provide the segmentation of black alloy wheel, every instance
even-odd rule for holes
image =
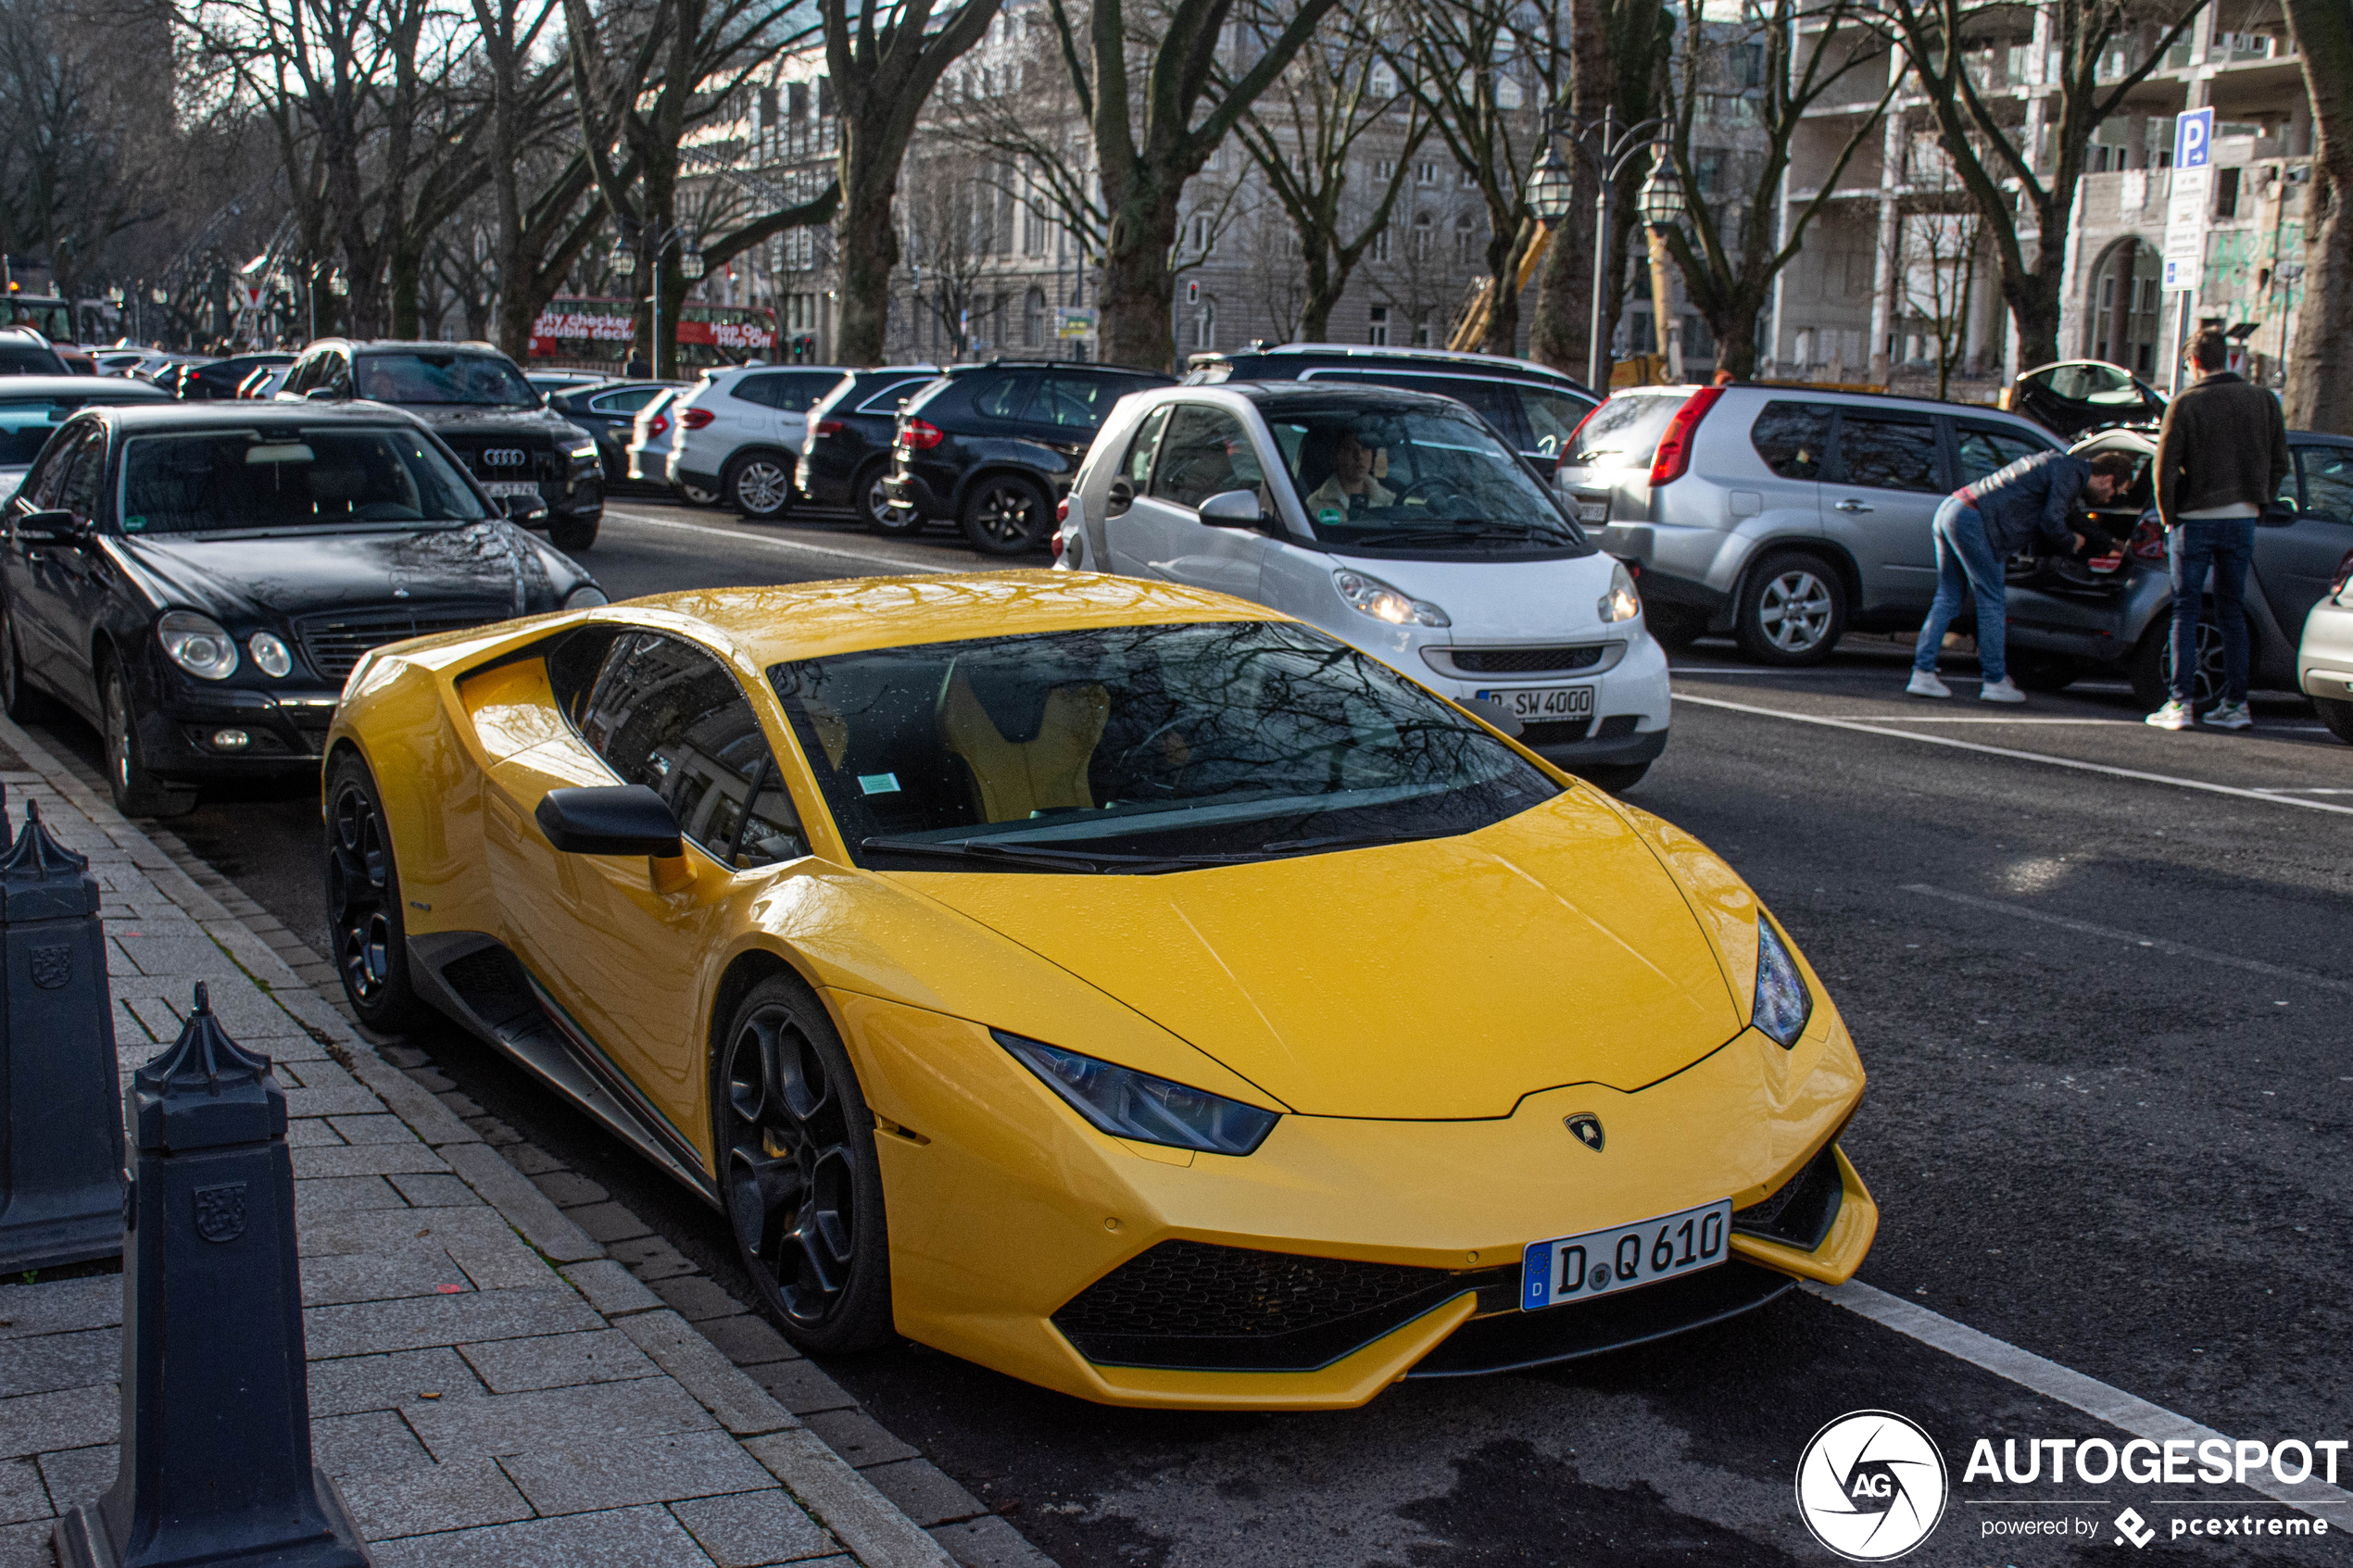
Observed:
[[[2148,627],[2129,665],[2128,675],[2137,701],[2153,711],[2171,700],[2173,619],[2170,611]],[[2222,637],[2209,603],[2200,617],[2196,632],[2198,667],[2193,685],[2192,709],[2201,715],[2221,700],[2224,690],[2224,654]],[[2250,661],[2254,652],[2250,627]]]
[[[795,1343],[812,1352],[846,1352],[882,1344],[892,1336],[887,1248],[873,1119],[832,1023],[815,996],[793,978],[776,974],[756,985],[739,1005],[728,1029],[715,1101],[722,1191],[740,1255],[768,1305]]]
[[[971,546],[981,554],[1012,557],[1041,547],[1053,525],[1053,507],[1041,486],[1018,474],[1001,473],[985,477],[970,493],[963,509],[962,525]]]
[[[418,1007],[410,984],[396,866],[375,784],[363,760],[346,751],[330,769],[325,794],[326,904],[333,939],[334,960],[346,995],[359,1019],[372,1029],[396,1033],[414,1021]]]
[[[38,721],[54,714],[54,704],[50,698],[32,685],[27,677],[13,616],[0,607],[0,706],[10,719],[20,723]]]
[[[102,727],[109,788],[116,809],[126,817],[167,818],[184,814],[193,809],[199,794],[195,786],[164,780],[151,771],[146,765],[137,732],[137,714],[125,672],[119,662],[108,659],[102,671]]]

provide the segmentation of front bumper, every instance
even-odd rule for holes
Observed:
[[[952,511],[928,482],[919,474],[895,469],[882,483],[887,504],[896,508],[912,511],[919,516],[927,519],[941,519],[950,516]]]
[[[1579,1305],[1524,1313],[1516,1307],[1517,1260],[1531,1241],[1633,1222],[1730,1197],[1736,1210],[1751,1209],[1795,1180],[1828,1149],[1862,1093],[1863,1074],[1834,1009],[1819,994],[1809,1033],[1787,1052],[1751,1029],[1670,1078],[1633,1093],[1586,1085],[1529,1094],[1508,1118],[1466,1122],[1379,1122],[1290,1114],[1251,1157],[1194,1154],[1107,1137],[1086,1125],[975,1024],[861,994],[828,992],[882,1132],[877,1139],[890,1218],[896,1325],[908,1336],[1026,1380],[1102,1403],[1164,1408],[1271,1410],[1353,1408],[1406,1374],[1449,1375],[1564,1359],[1685,1329],[1763,1303],[1797,1277],[1842,1283],[1858,1267],[1875,1235],[1878,1210],[1853,1168],[1832,1150],[1841,1202],[1815,1246],[1735,1232],[1726,1265]],[[1167,1242],[1425,1273],[1404,1322],[1377,1313],[1287,1353],[1295,1365],[1268,1367],[1264,1346],[1144,1354],[1057,1320],[1105,1278]],[[1607,1123],[1606,1154],[1586,1150],[1562,1128],[1565,1117],[1590,1110]]]
[[[2353,700],[2353,608],[2334,598],[2323,598],[2310,610],[2302,632],[2296,663],[2299,688],[2309,696],[2342,701]]]
[[[293,683],[269,691],[233,685],[196,690],[193,683],[159,677],[152,699],[139,702],[139,735],[143,759],[151,771],[169,779],[223,780],[315,770],[339,700],[340,690]],[[226,730],[245,735],[244,746],[220,746],[213,739]]]

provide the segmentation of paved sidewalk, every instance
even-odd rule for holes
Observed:
[[[272,1058],[289,1102],[316,1458],[340,1486],[381,1568],[740,1568],[799,1562],[836,1568],[947,1568],[942,1546],[666,1300],[428,1088],[385,1061],[245,922],[14,725],[0,719],[0,775],[17,820],[31,798],[59,842],[89,858],[105,894],[120,1062],[125,1075],[176,1035],[198,980],[233,1038]],[[119,1418],[120,1275],[108,1273],[0,1288],[0,1568],[49,1568],[51,1518],[112,1484]],[[797,1359],[766,1324],[745,1317],[736,1334],[767,1331],[775,1365]]]

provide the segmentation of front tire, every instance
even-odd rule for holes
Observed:
[[[2061,655],[2014,653],[2008,656],[2007,672],[2020,687],[2030,692],[2052,694],[2063,691],[2084,674],[2083,666],[2078,661]]]
[[[1734,634],[1743,654],[1755,662],[1780,667],[1809,666],[1826,659],[1843,636],[1847,612],[1845,587],[1840,574],[1819,557],[1800,550],[1772,554],[1753,569],[1743,585],[1734,613]]]
[[[549,529],[550,543],[569,554],[583,553],[593,547],[600,528],[601,516],[601,512],[586,518],[560,518],[552,521]]]
[[[27,674],[12,615],[0,607],[0,705],[11,720],[20,723],[38,722],[54,714],[53,700],[31,685]]]
[[[377,786],[364,760],[346,750],[329,770],[323,794],[326,848],[326,906],[333,941],[334,960],[346,994],[360,1022],[378,1032],[397,1033],[413,1023],[422,1010],[411,985],[397,869]]]
[[[2316,697],[2311,701],[2323,724],[2336,739],[2353,746],[2353,701]]]
[[[1643,608],[1644,620],[1654,639],[1666,648],[1678,651],[1687,648],[1705,632],[1706,618],[1704,613],[1677,606],[1645,603]]]
[[[1572,770],[1578,776],[1613,795],[1622,794],[1638,785],[1649,771],[1650,763],[1645,762],[1630,764],[1599,764],[1578,767]]]
[[[2129,661],[2127,674],[2137,701],[2145,709],[2153,711],[2171,700],[2173,615],[2171,610],[2151,622]],[[2221,635],[2209,608],[2200,618],[2197,631],[2199,669],[2193,689],[2192,709],[2201,715],[2221,700],[2223,688],[2223,656]]]
[[[885,458],[874,458],[858,470],[851,485],[851,503],[862,525],[874,534],[887,537],[911,536],[922,531],[925,521],[914,509],[891,508],[883,487],[890,467]]]
[[[199,794],[195,786],[164,780],[147,769],[138,734],[138,715],[131,695],[128,678],[120,662],[108,659],[102,676],[103,734],[110,791],[115,808],[125,817],[168,818],[183,815],[194,808]]]
[[[874,1348],[893,1337],[887,1236],[873,1118],[831,1019],[813,993],[795,977],[778,974],[757,984],[738,1005],[726,1028],[713,1096],[715,1144],[723,1195],[740,1256],[769,1311],[795,1344],[814,1354],[840,1353]]]
[[[1026,553],[1042,546],[1053,524],[1053,506],[1039,484],[1015,473],[989,474],[973,488],[963,508],[962,527],[973,547],[984,555],[1013,556]]]
[[[791,508],[793,474],[790,461],[770,452],[759,451],[738,455],[730,460],[722,478],[722,492],[730,506],[745,518],[765,521],[784,517]]]

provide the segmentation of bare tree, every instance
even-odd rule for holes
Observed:
[[[1935,345],[1936,397],[1944,399],[1967,346],[1967,325],[1972,308],[1982,235],[1982,219],[1956,200],[1947,200],[1935,208],[1906,215],[1897,226],[1897,266],[1906,314]]]
[[[2303,298],[2299,326],[2283,397],[2290,425],[2353,436],[2353,10],[2341,0],[2285,0],[2313,109],[2316,144],[2304,220]]]
[[[2058,358],[2058,326],[2064,293],[2068,226],[2095,129],[2120,108],[2201,10],[2206,0],[2054,0],[2034,14],[2033,44],[2025,51],[2028,82],[2049,89],[2024,98],[1996,91],[1993,83],[1995,42],[2009,43],[2029,15],[2005,0],[1873,0],[1881,23],[1901,42],[1957,179],[1983,219],[2026,366]]]
[[[1089,130],[1107,221],[1103,252],[1101,339],[1107,360],[1165,367],[1173,356],[1174,255],[1185,188],[1235,128],[1240,116],[1302,48],[1338,0],[1266,0],[1290,9],[1236,14],[1236,0],[1170,0],[1164,11],[1131,22],[1126,0],[1095,0],[1082,28],[1065,0],[1046,0],[1066,71]],[[1217,56],[1234,22],[1256,56],[1244,69],[1220,80]]]
[[[917,307],[946,333],[952,356],[961,357],[971,349],[974,317],[983,313],[983,282],[993,273],[998,251],[997,215],[999,193],[975,157],[961,148],[910,163],[905,169],[907,188],[902,206],[906,231],[905,257],[917,270]]]
[[[1900,79],[1881,36],[1857,20],[1856,0],[1764,0],[1737,22],[1708,22],[1705,0],[1684,0],[1684,23],[1668,153],[1686,196],[1690,224],[1668,231],[1667,243],[1685,280],[1687,294],[1717,339],[1718,366],[1744,378],[1755,370],[1756,329],[1780,272],[1798,255],[1808,229],[1831,197],[1852,158],[1876,133]],[[1876,106],[1853,121],[1812,197],[1782,217],[1777,212],[1793,144],[1810,112],[1863,86],[1868,94],[1873,67],[1881,72]],[[1702,180],[1693,141],[1709,104],[1745,104],[1762,146],[1713,181]],[[1711,186],[1730,193],[1720,209]],[[1801,18],[1809,34],[1800,41]]]

